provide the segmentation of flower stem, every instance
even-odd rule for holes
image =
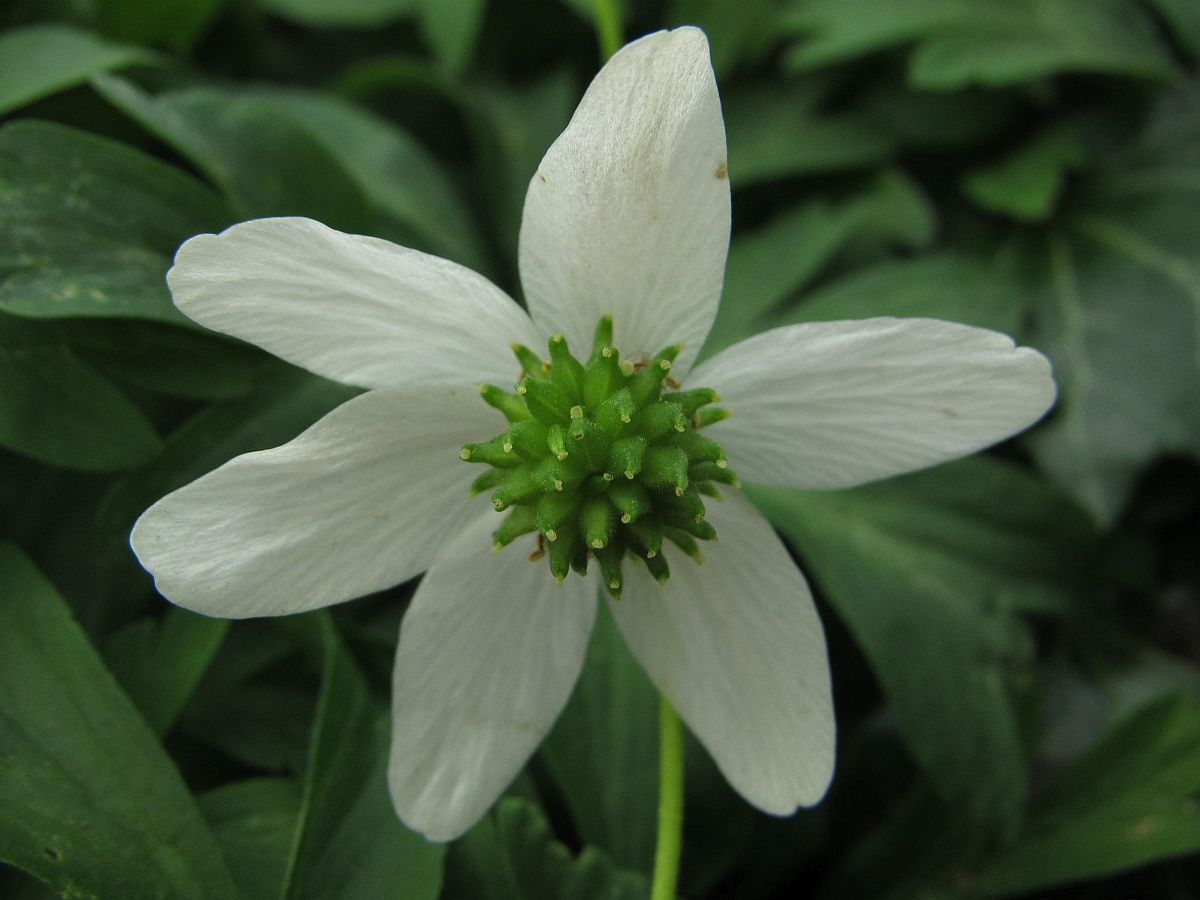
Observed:
[[[659,797],[657,843],[650,900],[675,900],[682,844],[683,796],[684,769],[682,725],[678,715],[664,695],[660,700],[660,793]]]
[[[622,40],[620,14],[618,7],[619,0],[594,0],[594,19],[602,63],[606,61],[620,48]]]

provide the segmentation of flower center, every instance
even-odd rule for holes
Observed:
[[[538,548],[530,559],[547,557],[552,575],[561,583],[572,569],[584,575],[590,559],[598,561],[607,591],[616,598],[623,587],[622,563],[627,555],[641,560],[660,583],[669,579],[669,567],[661,552],[664,538],[701,562],[697,540],[715,540],[716,532],[705,520],[704,496],[718,496],[716,483],[738,486],[721,446],[699,433],[703,427],[727,417],[728,411],[708,405],[720,399],[710,388],[680,389],[668,376],[680,346],[669,346],[647,361],[623,360],[612,345],[613,321],[606,315],[597,325],[591,354],[585,364],[573,357],[562,334],[550,337],[548,362],[523,345],[512,345],[523,370],[514,394],[493,385],[481,385],[482,399],[504,415],[510,426],[492,440],[462,447],[461,459],[490,466],[472,485],[473,494],[491,490],[494,509],[509,512],[493,534],[496,552],[523,534],[538,533]]]

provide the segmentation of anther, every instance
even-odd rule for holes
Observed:
[[[507,441],[507,433],[479,444],[467,444],[459,451],[460,460],[476,463],[483,463],[502,468],[511,469],[519,465],[521,460],[509,451],[504,450],[504,445]]]
[[[648,440],[639,434],[617,440],[613,445],[607,460],[608,470],[615,470],[623,472],[628,479],[632,479],[642,470],[648,446]]]
[[[551,541],[557,541],[559,536],[558,529],[563,528],[569,524],[577,514],[578,508],[577,498],[557,493],[542,494],[536,505],[535,518],[536,526]]]
[[[529,419],[529,412],[522,399],[518,396],[510,393],[490,384],[484,384],[479,386],[481,396],[485,403],[501,412],[509,422],[523,421]]]
[[[584,536],[588,546],[594,549],[603,549],[609,542],[612,536],[614,523],[614,518],[613,508],[605,496],[590,498],[584,502],[581,511],[581,517]]]
[[[569,454],[567,449],[566,436],[566,431],[561,424],[554,424],[548,429],[547,436],[547,447],[556,457],[560,461],[565,460]]]
[[[647,554],[643,559],[651,575],[661,584],[665,584],[669,578],[670,570],[667,560],[663,557],[656,554]]]
[[[623,583],[621,565],[625,548],[619,540],[614,542],[608,549],[595,553],[600,564],[603,581],[610,595],[615,599],[619,598]]]
[[[657,445],[650,448],[646,453],[642,468],[642,478],[649,486],[663,488],[674,488],[677,495],[681,495],[688,485],[688,456],[682,448]]]
[[[619,436],[623,430],[623,426],[631,423],[631,417],[636,409],[628,390],[622,388],[603,400],[596,409],[595,418],[597,424],[611,440]]]
[[[585,370],[569,351],[565,337],[560,332],[551,337],[548,343],[551,362],[549,373],[551,380],[571,397],[576,398],[581,396],[583,389]]]
[[[702,428],[720,421],[730,418],[731,412],[725,408],[715,407],[699,410],[693,415],[695,428]]]
[[[470,491],[472,497],[496,487],[506,479],[508,475],[508,470],[493,467],[489,467],[485,472],[472,481]]]
[[[548,428],[568,417],[574,403],[569,393],[559,385],[551,381],[527,378],[522,383],[526,390],[523,396],[532,416]]]
[[[588,364],[591,365],[599,355],[603,354],[605,350],[612,350],[611,346],[613,341],[613,321],[611,315],[603,315],[598,321],[594,333],[592,351]]]
[[[529,506],[516,506],[508,515],[493,534],[494,546],[506,546],[518,537],[534,531],[536,527],[534,512]]]
[[[543,376],[545,371],[545,363],[531,349],[517,342],[511,342],[510,347],[521,365],[524,372],[531,376]]]
[[[707,388],[699,388],[685,391],[668,393],[663,395],[662,400],[677,403],[687,416],[693,416],[702,407],[714,402],[719,402],[720,398],[715,391]]]

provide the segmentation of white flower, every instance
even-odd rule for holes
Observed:
[[[168,278],[175,302],[190,318],[328,377],[367,388],[282,448],[246,454],[160,500],[137,521],[131,544],[166,598],[203,614],[234,618],[297,613],[380,590],[427,572],[403,621],[395,666],[391,790],[400,818],[435,841],[455,838],[479,818],[525,763],[563,708],[579,672],[600,593],[594,572],[559,583],[517,547],[494,555],[490,536],[500,520],[486,500],[468,491],[479,470],[459,460],[462,445],[494,436],[503,423],[479,398],[479,382],[510,384],[517,371],[509,342],[538,346],[558,331],[576,348],[588,346],[599,317],[613,315],[616,347],[633,358],[681,342],[671,377],[718,391],[732,417],[704,429],[725,448],[730,466],[747,482],[811,489],[845,487],[931,465],[980,449],[1030,425],[1053,403],[1054,387],[1045,358],[998,333],[940,321],[884,319],[791,326],[760,334],[689,370],[716,314],[728,245],[729,199],[724,129],[706,38],[695,28],[653,34],[624,47],[600,72],[530,183],[520,237],[520,269],[529,315],[490,282],[458,265],[374,238],[341,234],[313,221],[293,218],[251,221],[185,243]],[[631,650],[741,795],[765,812],[783,815],[820,800],[832,775],[834,729],[825,641],[805,580],[767,522],[734,488],[707,509],[719,537],[699,564],[668,545],[671,578],[661,587],[640,563],[626,561],[623,598],[609,606]]]

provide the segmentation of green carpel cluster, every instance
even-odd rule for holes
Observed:
[[[546,556],[552,575],[561,583],[572,569],[584,575],[591,559],[598,563],[606,589],[616,598],[623,587],[622,563],[627,554],[642,560],[654,577],[664,583],[671,573],[660,548],[666,539],[700,562],[699,540],[715,540],[716,532],[705,520],[704,495],[717,496],[716,484],[738,485],[720,446],[700,433],[700,429],[727,416],[727,411],[709,405],[720,399],[710,388],[677,390],[668,373],[681,347],[671,345],[641,364],[622,358],[612,345],[613,321],[606,315],[597,325],[591,355],[584,364],[572,355],[562,334],[550,337],[548,362],[523,345],[512,346],[523,372],[513,394],[493,385],[481,385],[482,399],[506,417],[509,427],[491,440],[462,447],[461,459],[490,466],[471,486],[474,494],[490,490],[494,508],[508,513],[494,533],[494,548],[498,551],[523,534],[538,533],[538,548],[530,559]]]

